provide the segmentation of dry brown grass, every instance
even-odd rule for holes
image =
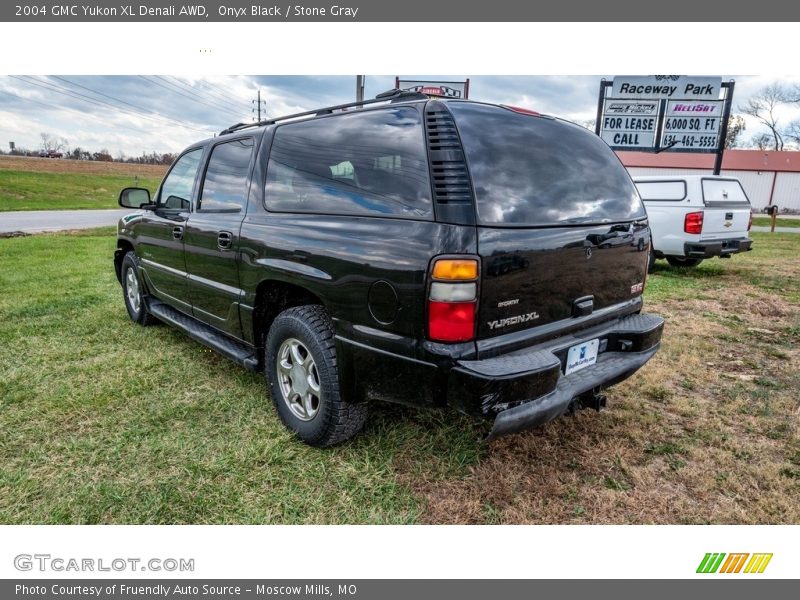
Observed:
[[[65,159],[50,159],[35,157],[0,156],[0,170],[14,170],[53,173],[88,174],[100,174],[151,177],[163,177],[167,169],[167,165],[143,165],[139,164],[91,161],[81,161]]]
[[[585,411],[519,435],[502,438],[490,444],[485,457],[461,479],[406,478],[424,500],[423,521],[435,523],[800,523],[800,430],[799,375],[800,308],[797,301],[800,264],[796,259],[775,261],[775,256],[754,252],[725,263],[704,265],[710,274],[696,278],[699,285],[689,293],[680,289],[658,293],[648,301],[647,310],[663,315],[667,322],[661,351],[640,373],[609,391],[609,409],[600,414]],[[660,267],[665,278],[672,275]]]

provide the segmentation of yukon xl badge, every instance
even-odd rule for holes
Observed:
[[[539,318],[539,314],[535,312],[528,313],[511,317],[490,321],[488,323],[489,328],[493,330],[505,327],[511,325],[515,325],[535,320]]]

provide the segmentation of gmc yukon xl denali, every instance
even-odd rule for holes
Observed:
[[[120,193],[120,205],[137,210],[119,221],[115,267],[130,318],[141,325],[164,321],[247,368],[264,371],[271,399],[283,423],[307,444],[326,447],[354,436],[365,423],[368,400],[376,399],[430,407],[448,407],[491,421],[490,439],[537,425],[579,408],[604,406],[603,389],[632,375],[658,351],[664,320],[641,312],[650,243],[647,217],[636,188],[615,155],[602,140],[577,125],[520,109],[467,101],[441,101],[411,92],[391,91],[375,99],[227,129],[216,137],[190,146],[176,159],[152,200],[147,189],[127,188]]]

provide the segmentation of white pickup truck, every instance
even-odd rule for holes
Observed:
[[[664,258],[674,267],[693,267],[701,263],[703,259],[714,257],[729,258],[732,254],[750,250],[752,242],[748,235],[752,222],[752,211],[750,203],[738,179],[728,177],[704,175],[638,176],[633,178],[646,208],[652,235],[652,246],[650,256],[650,268],[658,258]]]

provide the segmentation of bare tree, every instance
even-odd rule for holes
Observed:
[[[796,103],[800,104],[800,83],[796,83],[786,92],[785,101],[788,103]]]
[[[744,106],[739,106],[739,111],[754,118],[769,129],[772,139],[772,150],[783,150],[784,142],[776,112],[776,109],[788,100],[788,93],[780,83],[772,83],[762,89],[748,100]]]
[[[796,120],[788,125],[785,133],[785,137],[796,145],[800,146],[800,120]]]
[[[765,133],[761,133],[753,136],[750,140],[749,144],[750,146],[762,151],[771,149],[771,148],[774,143],[774,138],[769,134]]]
[[[744,118],[739,115],[731,115],[728,122],[728,127],[725,142],[725,148],[728,149],[736,147],[738,141],[741,135],[746,129],[746,123]]]
[[[65,138],[57,138],[51,134],[46,132],[43,132],[39,134],[42,141],[42,149],[46,152],[58,152],[64,149],[69,145]]]

